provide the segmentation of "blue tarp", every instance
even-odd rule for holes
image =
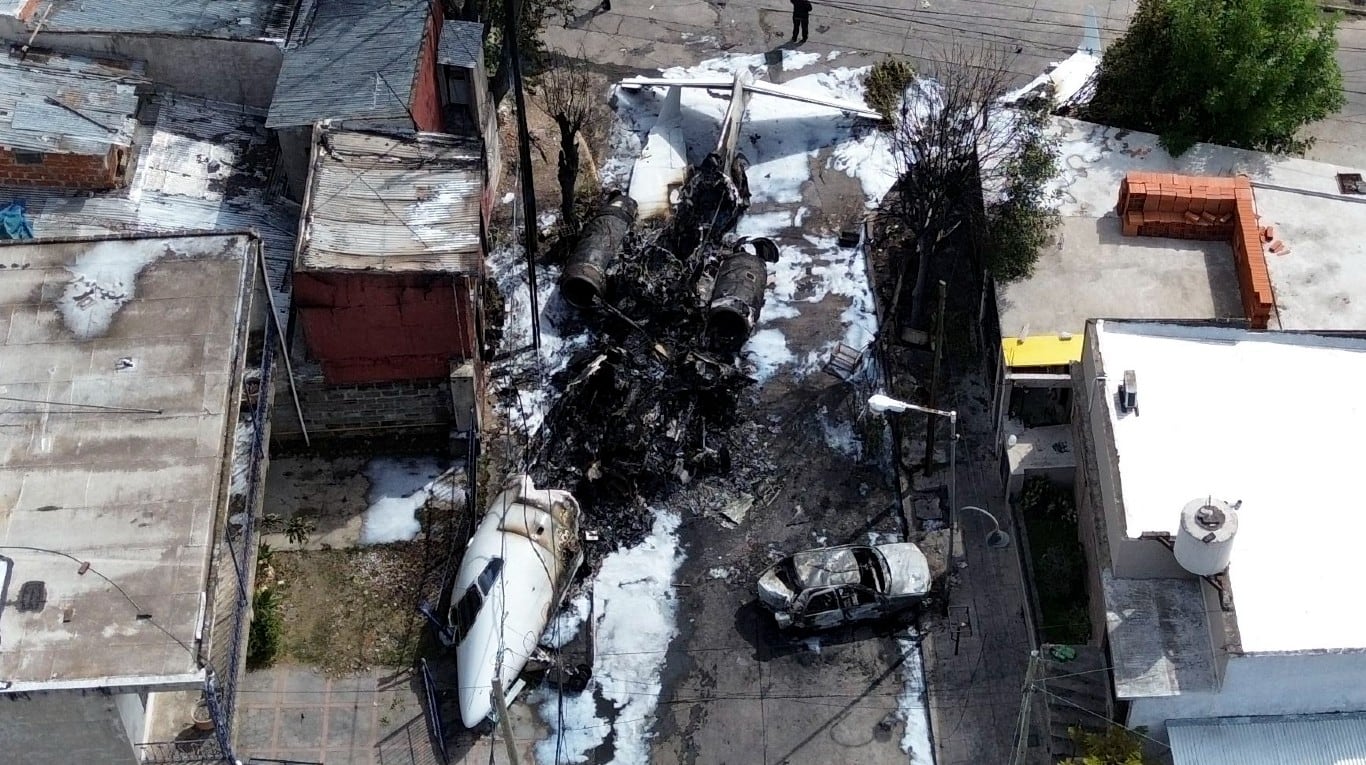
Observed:
[[[8,240],[29,240],[33,239],[32,229],[25,215],[25,204],[21,201],[14,201],[0,209],[0,238]]]

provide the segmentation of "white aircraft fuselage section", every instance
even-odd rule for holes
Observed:
[[[568,491],[537,489],[528,476],[513,477],[491,504],[467,547],[453,586],[449,619],[455,635],[462,721],[468,727],[475,727],[493,712],[492,689],[496,678],[506,690],[515,680],[536,648],[566,583],[581,557],[578,535],[579,505]]]

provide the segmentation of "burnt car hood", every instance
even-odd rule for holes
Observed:
[[[922,551],[914,543],[895,543],[877,546],[877,550],[884,556],[890,577],[888,584],[888,594],[894,596],[923,595],[929,593],[931,580],[928,562]]]

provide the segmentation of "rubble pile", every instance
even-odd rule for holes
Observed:
[[[775,259],[778,249],[769,241],[724,241],[749,203],[742,156],[728,167],[715,155],[690,173],[677,212],[662,229],[623,232],[619,222],[634,218],[634,207],[615,194],[605,199],[566,269],[562,289],[573,280],[577,305],[593,305],[587,317],[594,338],[553,381],[560,392],[533,444],[536,482],[571,489],[600,537],[588,546],[590,556],[637,543],[649,533],[653,521],[646,504],[702,475],[728,472],[731,462],[729,431],[740,418],[739,398],[753,380],[738,366],[735,322],[723,334],[708,332],[718,274],[733,257]],[[758,262],[759,298],[746,293],[756,322],[766,276]]]

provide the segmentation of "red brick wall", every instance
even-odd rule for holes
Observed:
[[[320,361],[328,384],[387,382],[447,378],[451,361],[476,357],[474,305],[471,280],[442,274],[385,274],[304,272],[294,274],[294,298],[309,354]]]
[[[111,149],[107,155],[89,155],[62,153],[42,153],[42,162],[37,164],[24,164],[17,161],[12,150],[0,147],[0,184],[12,186],[26,186],[97,190],[113,188],[121,184],[118,175],[118,149]]]
[[[438,4],[433,2],[424,33],[413,90],[413,102],[410,107],[419,130],[430,132],[440,132],[445,128],[441,113],[441,100],[439,94],[437,72],[437,46],[443,18]]]
[[[36,12],[39,0],[24,0],[15,13],[16,18],[22,21],[26,22],[31,20]]]

